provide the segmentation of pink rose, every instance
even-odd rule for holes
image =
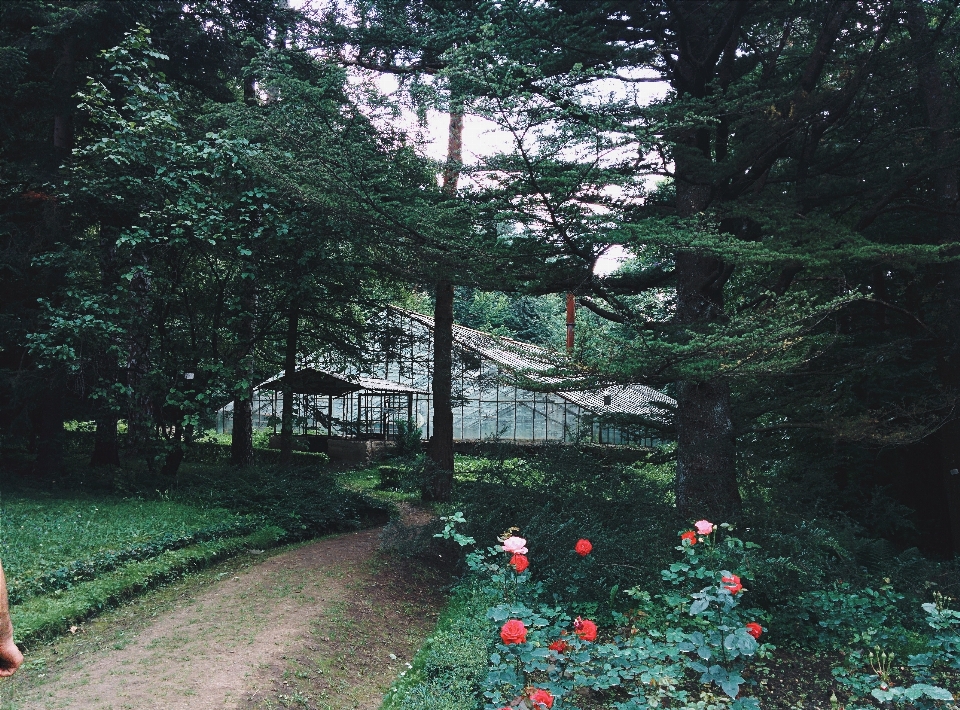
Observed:
[[[695,527],[700,535],[708,535],[712,533],[714,529],[714,525],[710,522],[706,520],[700,520],[695,523]]]
[[[512,554],[527,554],[528,550],[526,546],[526,540],[522,538],[514,536],[512,536],[503,541],[503,551]]]

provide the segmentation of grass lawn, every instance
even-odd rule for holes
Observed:
[[[13,600],[19,600],[58,588],[57,571],[72,569],[76,575],[90,576],[92,566],[100,571],[123,562],[151,557],[161,552],[205,539],[251,532],[257,521],[250,516],[237,515],[221,508],[205,509],[175,501],[130,499],[91,496],[61,497],[40,493],[17,493],[0,496],[0,552]]]

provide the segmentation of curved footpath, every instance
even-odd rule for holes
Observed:
[[[377,554],[379,528],[322,539],[272,555],[253,552],[186,578],[89,623],[55,643],[28,650],[26,665],[12,680],[0,683],[0,710],[108,710],[162,708],[166,710],[253,709],[285,707],[317,709],[378,708],[383,693],[411,659],[434,624],[444,601],[432,579],[412,565]]]

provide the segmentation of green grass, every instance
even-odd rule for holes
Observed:
[[[250,533],[258,525],[255,517],[236,515],[222,508],[204,508],[168,500],[146,500],[83,496],[62,498],[36,493],[5,495],[0,499],[0,558],[3,562],[13,602],[65,588],[131,561],[148,559],[168,550],[181,548],[201,541]]]

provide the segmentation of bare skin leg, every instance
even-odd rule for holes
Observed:
[[[13,628],[9,612],[7,591],[5,577],[0,563],[0,677],[12,676],[23,661],[23,655],[14,643],[13,636]]]

